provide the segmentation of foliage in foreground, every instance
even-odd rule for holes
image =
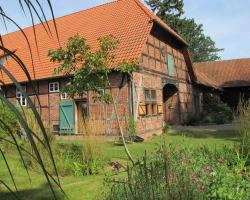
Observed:
[[[250,166],[250,101],[245,101],[247,102],[241,101],[239,107],[238,106],[239,118],[239,130],[240,140],[238,145],[237,145],[239,157],[240,157],[246,160],[247,164],[249,164]]]
[[[4,136],[8,135],[8,130],[7,132],[6,127],[8,127],[12,133],[16,133],[18,129],[18,121],[14,113],[6,106],[5,105],[1,100],[0,103],[0,137],[6,137]],[[0,141],[1,143],[1,139]]]
[[[51,142],[52,149],[53,151],[58,172],[59,175],[63,177],[66,176],[81,176],[101,174],[103,170],[104,166],[103,150],[102,143],[98,141],[88,140],[81,143],[83,144],[65,143],[56,143],[55,141]],[[30,157],[26,155],[25,161],[30,170],[36,171],[39,169],[37,163]],[[53,169],[49,165],[49,159],[44,156],[44,160],[45,164],[48,164],[48,170],[53,174]],[[25,148],[29,149],[28,144],[24,144]]]
[[[167,149],[164,147],[154,154],[150,156],[146,155],[138,161],[136,165],[131,168],[128,168],[126,178],[122,178],[111,176],[107,180],[111,188],[111,194],[106,198],[107,200],[124,199],[132,200],[137,199],[143,200],[160,199],[164,200],[171,199],[179,200],[198,199],[231,199],[244,200],[249,198],[250,192],[250,170],[249,166],[246,166],[244,160],[238,158],[234,150],[226,147],[212,151],[205,147],[201,147],[197,149],[187,148],[176,148],[170,145]]]
[[[12,118],[14,115],[20,126],[26,134],[27,140],[30,144],[34,158],[39,166],[48,184],[53,195],[53,199],[57,199],[54,184],[64,193],[63,189],[61,187],[54,159],[48,137],[40,116],[36,109],[36,108],[31,99],[23,89],[19,81],[12,74],[9,69],[5,67],[4,63],[0,62],[0,69],[3,76],[4,73],[13,84],[22,94],[24,98],[26,98],[27,102],[35,117],[42,134],[38,137],[27,124],[26,120],[22,115],[22,114],[16,107],[16,103],[11,102],[5,95],[3,89],[0,90],[0,100],[9,110],[11,114],[6,116]],[[31,19],[36,47],[38,48],[38,44],[35,27],[35,17],[42,25],[44,30],[47,32],[48,36],[52,36],[51,27],[48,23],[45,13],[45,9],[41,5],[42,1],[38,0],[34,1],[29,0],[21,1],[22,0],[16,2],[19,6],[21,12],[29,14]],[[27,167],[24,161],[24,154],[29,154],[29,152],[25,152],[16,140],[16,127],[14,123],[17,121],[15,120],[8,124],[9,119],[6,118],[7,122],[1,120],[1,130],[4,126],[4,131],[1,131],[0,136],[0,142],[15,147],[27,173],[27,180],[30,179]],[[18,24],[15,19],[10,17],[0,3],[0,21],[5,29],[7,33],[9,23],[13,26],[20,30],[20,34],[24,37],[29,49],[26,53],[30,55],[30,59],[33,65],[33,58],[31,46],[27,35]],[[0,32],[0,54],[5,56],[13,60],[15,64],[19,67],[19,71],[24,73],[27,81],[31,83],[31,77],[25,65],[19,57],[9,48],[11,46],[5,47],[5,42]],[[35,141],[39,141],[40,145],[42,145],[47,155],[50,159],[50,166],[53,166],[56,176],[52,177],[47,170],[47,166],[45,166]],[[8,159],[9,155],[4,152],[1,145],[0,147],[0,153],[1,157],[4,161],[5,165],[8,170],[9,177],[11,178],[15,191],[18,191],[15,178],[9,165]],[[51,1],[48,0],[42,3],[48,6],[47,11],[51,14],[53,23],[52,22],[58,41],[59,41],[57,28],[52,7]],[[20,199],[15,193],[11,186],[9,185],[0,178],[0,185],[6,188],[15,198]],[[36,93],[35,85],[31,84],[33,92]],[[1,79],[1,87],[6,85]]]
[[[48,132],[48,136],[52,151],[55,161],[57,167],[57,171],[58,175],[63,176],[70,176],[68,175],[81,176],[99,174],[103,168],[104,163],[103,152],[103,141],[97,138],[92,138],[91,135],[87,136],[84,141],[80,141],[76,144],[72,143],[60,143],[56,142],[55,137]],[[35,154],[32,150],[32,147],[27,140],[25,133],[19,130],[19,134],[23,133],[22,134],[20,139],[19,137],[16,138],[20,147],[23,151],[27,152],[23,157],[25,163],[29,170],[36,171],[40,171],[39,165],[36,161]],[[42,137],[42,134],[38,124],[32,112],[28,109],[22,109],[22,112],[25,118],[28,125],[31,129],[38,137]],[[35,141],[38,149],[41,154],[42,159],[47,169],[50,174],[55,175],[53,167],[50,163],[50,159],[47,154],[47,153],[42,144],[39,143],[39,141]],[[6,153],[14,152],[13,146],[4,143],[3,148]]]

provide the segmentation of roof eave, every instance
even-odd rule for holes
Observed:
[[[196,84],[200,85],[213,89],[220,91],[224,91],[224,89],[218,86],[212,85],[207,83],[203,83],[199,81],[197,81]]]
[[[155,19],[152,20],[152,21],[161,27],[169,33],[174,37],[184,44],[186,47],[189,47],[189,44],[183,39],[179,36],[180,37],[175,36],[177,35],[172,32],[162,24],[159,20]]]

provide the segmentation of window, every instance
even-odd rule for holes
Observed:
[[[170,76],[174,76],[174,59],[173,55],[169,54],[167,54],[167,58],[168,68],[168,75]]]
[[[22,95],[21,91],[18,90],[18,87],[16,90],[16,95],[17,103],[22,106],[27,106],[27,101],[23,94]],[[26,91],[26,87],[24,86],[22,86],[23,90]]]
[[[149,116],[153,115],[157,115],[158,111],[157,113],[157,105],[156,94],[156,90],[150,89],[145,89],[145,95],[146,111],[146,115]]]
[[[63,92],[62,94],[61,92],[61,100],[66,100],[68,97],[67,93]]]
[[[59,82],[52,82],[50,83],[49,84],[49,92],[53,93],[54,92],[59,92]]]

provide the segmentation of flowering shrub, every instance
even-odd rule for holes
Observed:
[[[249,180],[250,176],[249,172],[249,166],[245,166],[245,161],[237,158],[237,155],[234,150],[225,147],[219,150],[215,150],[215,152],[209,151],[207,148],[203,147],[191,152],[190,160],[189,164],[193,164],[193,174],[192,179],[197,185],[204,193],[207,199],[248,199],[250,194],[250,184]]]
[[[196,199],[249,199],[250,191],[250,171],[249,166],[246,166],[244,160],[239,159],[234,150],[227,147],[213,151],[205,147],[195,148],[178,148],[171,146],[161,148],[158,152],[150,156],[145,155],[142,159],[138,160],[136,165],[127,169],[127,175],[126,179],[112,176],[112,179],[107,178],[107,182],[110,184],[111,192],[107,198],[108,200],[117,199],[138,199],[142,200],[151,199],[162,199],[166,200],[171,199],[181,200]]]

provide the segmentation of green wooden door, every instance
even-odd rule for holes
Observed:
[[[66,101],[60,102],[60,127],[60,133],[63,134],[73,134],[75,133],[74,122],[74,102],[73,100],[71,101]]]

